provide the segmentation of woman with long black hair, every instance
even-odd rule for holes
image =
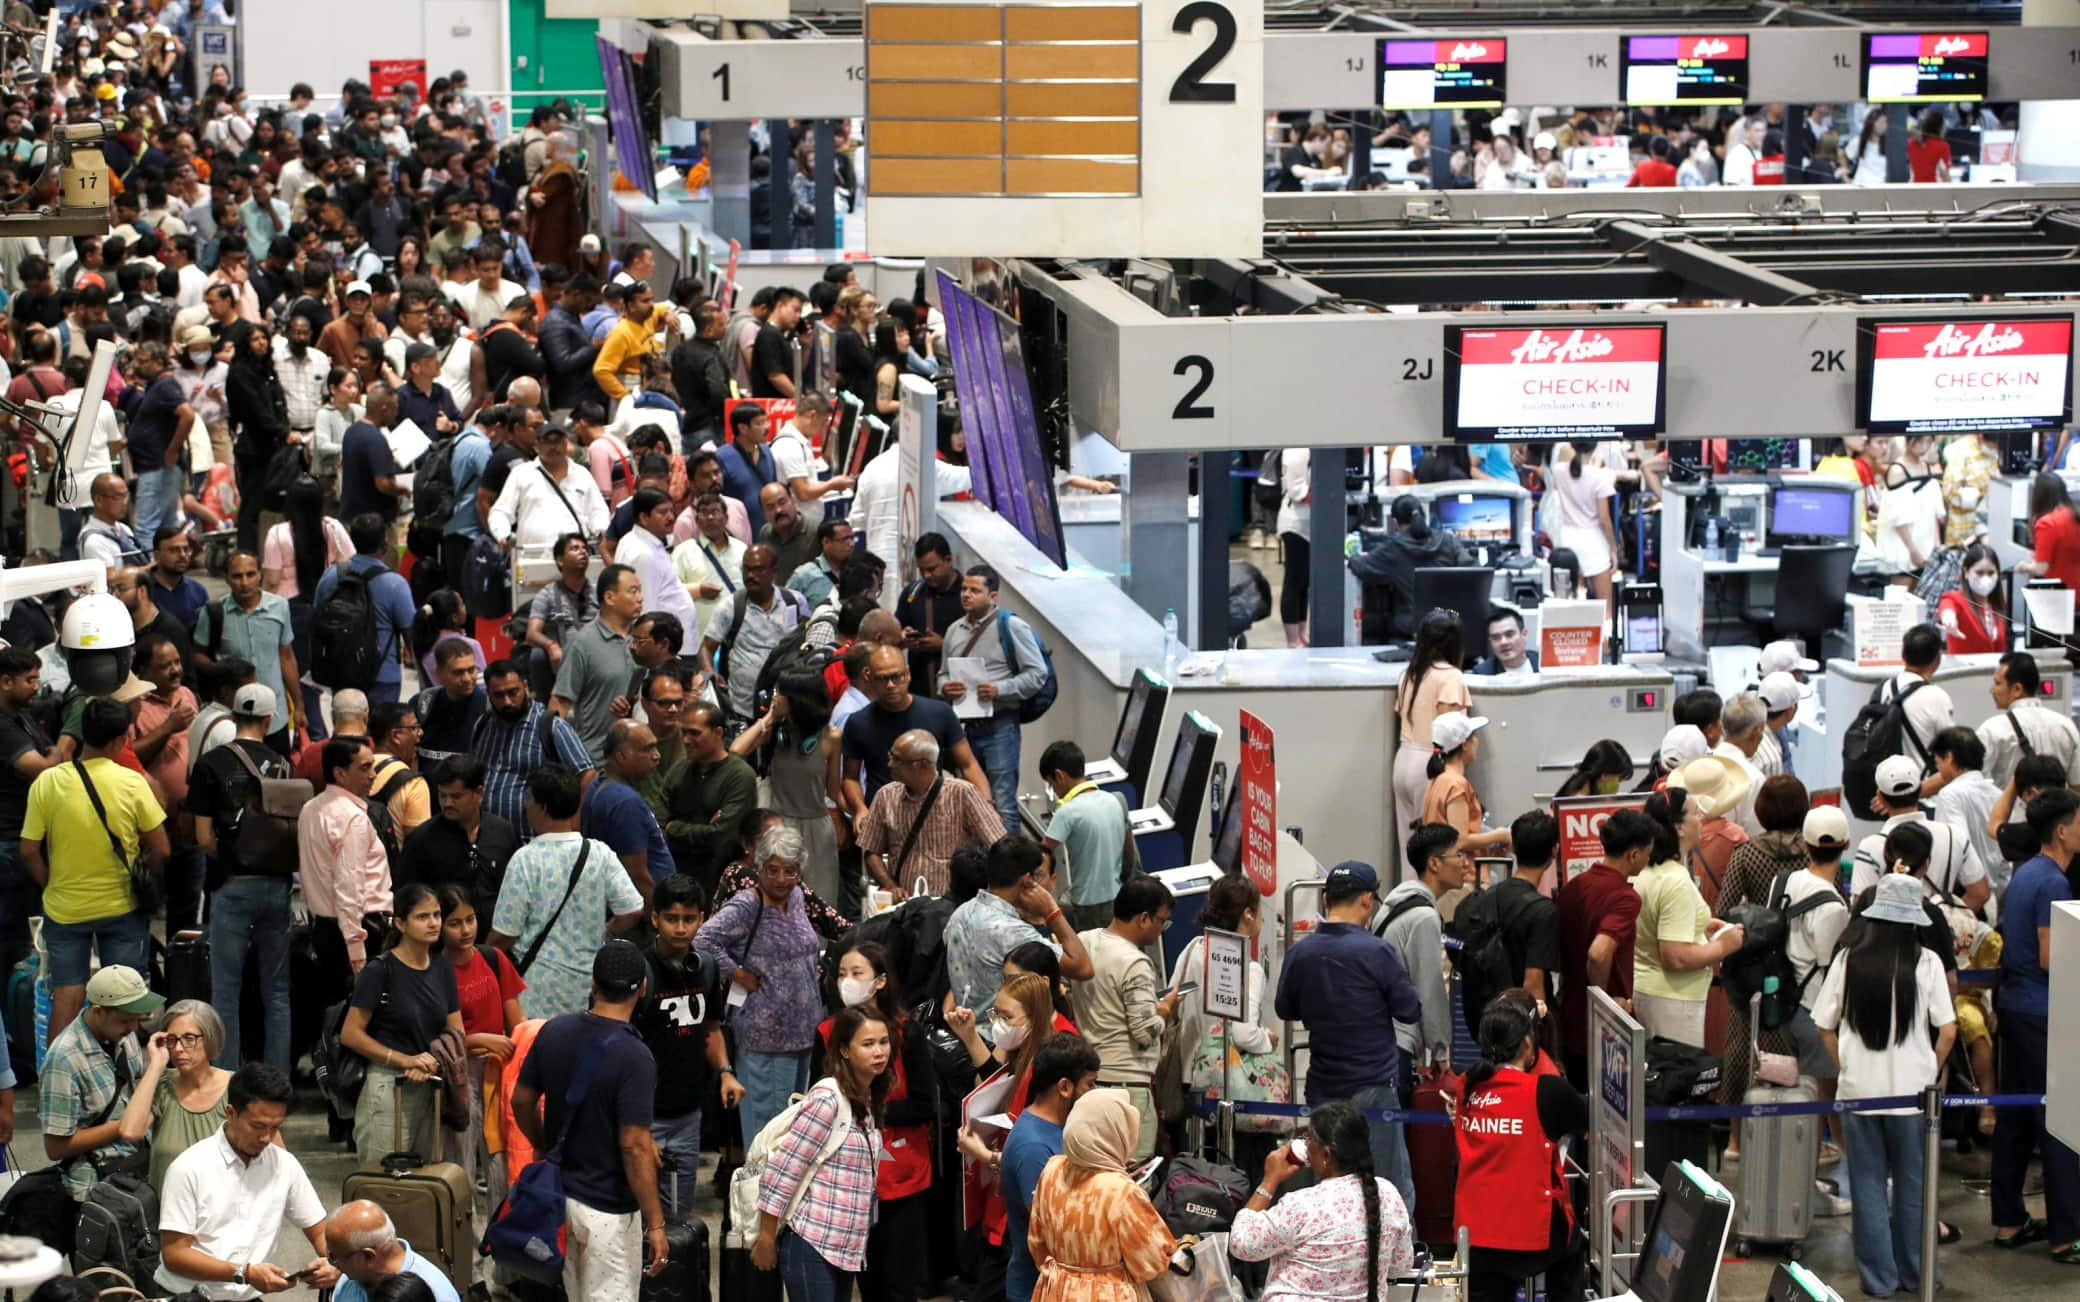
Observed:
[[[366,1078],[355,1109],[354,1130],[357,1158],[366,1168],[379,1164],[385,1154],[408,1150],[431,1162],[440,1158],[444,1136],[435,1133],[433,1115],[439,1065],[430,1048],[446,1028],[465,1036],[455,965],[442,957],[445,914],[434,887],[418,881],[396,887],[392,918],[383,953],[367,962],[356,978],[340,1038],[342,1046],[369,1059]],[[392,1134],[400,1110],[405,1127],[401,1135]],[[394,1101],[403,1095],[401,1111]]]
[[[908,330],[898,321],[888,317],[875,326],[873,335],[874,395],[874,410],[885,420],[893,422],[900,417],[899,381],[905,366],[904,359],[909,350]]]
[[[1556,797],[1617,793],[1634,772],[1634,763],[1627,750],[1615,740],[1601,739],[1592,744],[1555,793]]]
[[[1829,968],[1812,1012],[1822,1043],[1840,1066],[1836,1097],[1842,1101],[1915,1095],[1937,1080],[1955,1038],[1955,1011],[1941,960],[1922,943],[1921,930],[1928,919],[1923,903],[1924,884],[1913,875],[1893,872],[1880,879],[1871,902],[1846,935],[1847,944]],[[1852,1210],[1853,1243],[1862,1290],[1875,1298],[1918,1290],[1924,1267],[1921,1252],[1923,1189],[1922,1119],[1918,1108],[1842,1114]]]
[[[1579,1298],[1582,1247],[1563,1170],[1561,1141],[1587,1130],[1588,1104],[1537,1046],[1536,1004],[1507,992],[1488,1002],[1479,1024],[1480,1060],[1466,1073],[1454,1117],[1459,1166],[1454,1223],[1470,1232],[1469,1302],[1511,1302],[1522,1282],[1543,1272],[1547,1297]]]
[[[1395,819],[1403,826],[1419,818],[1430,780],[1429,765],[1434,753],[1432,727],[1440,714],[1467,711],[1471,702],[1461,665],[1465,647],[1460,618],[1453,612],[1436,609],[1425,614],[1417,624],[1413,654],[1396,689],[1396,715],[1400,725],[1400,739],[1392,773]]]
[[[330,566],[352,559],[356,551],[342,522],[323,513],[324,490],[314,478],[300,477],[289,486],[285,502],[285,519],[268,528],[261,554],[263,587],[288,601],[298,665],[312,664],[309,629],[314,607],[312,598],[320,578]],[[325,739],[317,686],[307,682],[299,684],[312,739]]]
[[[1229,1244],[1232,1255],[1242,1261],[1269,1261],[1270,1267],[1261,1302],[1305,1299],[1332,1302],[1377,1302],[1388,1295],[1387,1281],[1413,1264],[1413,1229],[1395,1185],[1375,1173],[1369,1128],[1358,1108],[1340,1100],[1313,1109],[1304,1138],[1274,1150],[1264,1162],[1261,1182],[1236,1217]],[[1279,1187],[1304,1166],[1314,1174],[1317,1183],[1279,1199]]]
[[[284,392],[276,373],[269,332],[265,327],[242,321],[229,328],[234,349],[226,381],[226,409],[233,436],[234,462],[239,491],[237,543],[241,550],[257,553],[268,468],[275,455],[287,444],[302,441],[290,430]]]

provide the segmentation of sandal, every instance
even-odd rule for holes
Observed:
[[[2050,1255],[2051,1260],[2060,1264],[2071,1265],[2080,1265],[2080,1242],[2076,1242],[2063,1248],[2053,1250]]]
[[[1998,1249],[2007,1250],[2016,1249],[2044,1239],[2048,1229],[2046,1222],[2038,1218],[2032,1218],[2007,1237],[1996,1234],[1991,1245]]]

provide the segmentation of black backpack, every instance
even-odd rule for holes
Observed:
[[[1282,453],[1278,450],[1272,450],[1266,453],[1260,465],[1257,478],[1253,487],[1253,494],[1257,506],[1266,511],[1276,512],[1283,505],[1282,468]]]
[[[419,472],[413,478],[412,507],[414,519],[438,530],[444,527],[452,516],[456,503],[456,487],[452,470],[453,453],[458,436],[448,436],[437,441],[420,458],[418,464]]]
[[[510,569],[506,554],[497,540],[485,535],[472,538],[463,562],[461,575],[455,576],[468,613],[474,619],[500,619],[510,612],[512,601]]]
[[[1842,750],[1842,787],[1845,808],[1853,817],[1868,817],[1876,794],[1875,770],[1883,760],[1905,753],[1910,744],[1927,772],[1929,763],[1927,743],[1915,734],[1906,717],[1905,702],[1928,684],[1924,680],[1888,697],[1889,683],[1860,708],[1844,734]]]
[[[1506,931],[1540,896],[1534,891],[1526,891],[1516,910],[1505,913],[1498,896],[1486,891],[1461,906],[1454,919],[1460,930],[1462,947],[1453,967],[1461,982],[1462,1018],[1469,1033],[1478,1041],[1480,1019],[1492,998],[1518,985],[1518,972],[1507,947]]]
[[[1373,929],[1373,935],[1384,940],[1384,932],[1400,917],[1419,908],[1435,909],[1435,904],[1427,895],[1417,892],[1411,892],[1389,907],[1385,915]]]
[[[516,134],[501,146],[494,158],[493,172],[496,179],[517,194],[526,190],[529,184],[525,165],[526,141],[522,135]]]
[[[729,662],[744,619],[749,599],[748,590],[739,588],[733,599],[731,620],[717,650],[714,672],[717,678],[726,683],[729,679]],[[807,597],[800,592],[783,586],[775,589],[776,598],[792,605],[797,614],[797,627],[786,635],[768,658],[769,664],[790,641],[798,648],[802,640],[795,635],[804,630],[813,613]]]
[[[379,646],[372,586],[375,579],[391,571],[380,563],[372,570],[353,572],[342,562],[334,588],[313,610],[310,627],[313,681],[336,691],[349,688],[365,690],[374,684],[385,650]]]
[[[1788,885],[1792,872],[1784,871],[1774,880],[1767,903],[1737,905],[1727,910],[1727,921],[1744,927],[1743,948],[1722,963],[1721,973],[1731,1007],[1747,1009],[1756,995],[1761,994],[1759,1030],[1777,1030],[1788,1024],[1799,1006],[1806,984],[1825,970],[1825,963],[1818,963],[1802,982],[1787,952],[1792,927],[1799,918],[1831,903],[1848,907],[1838,892],[1815,892],[1794,905],[1788,904]]]

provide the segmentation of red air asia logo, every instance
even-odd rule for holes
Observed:
[[[1612,341],[1601,332],[1586,332],[1577,328],[1561,340],[1541,330],[1533,330],[1510,355],[1513,362],[1519,364],[1547,362],[1563,363],[1593,360],[1608,357],[1615,350]]]
[[[1968,51],[1970,42],[1960,37],[1942,37],[1937,40],[1932,53],[1938,56],[1953,54],[1962,54]]]
[[[1984,34],[1966,33],[1951,33],[1947,34],[1922,34],[1919,53],[1923,57],[1942,57],[1953,56],[1980,57],[1987,54],[1987,39]]]
[[[1692,56],[1698,58],[1709,58],[1721,56],[1730,52],[1730,48],[1726,42],[1717,38],[1701,38],[1692,49]]]
[[[1953,324],[1945,323],[1937,335],[1924,346],[1923,355],[1931,359],[1954,357],[1983,357],[2017,350],[2025,345],[2023,333],[2011,326],[1989,322],[1981,324],[1975,332],[1959,329]]]

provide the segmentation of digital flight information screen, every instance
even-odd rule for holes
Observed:
[[[1743,35],[1656,35],[1624,37],[1621,49],[1621,71],[1625,102],[1631,106],[1741,105],[1749,101],[1748,38]]]
[[[1861,426],[1872,434],[1934,434],[1954,432],[2014,432],[2063,427],[2071,418],[2071,362],[2074,324],[2072,316],[2034,318],[1867,321],[1858,327]]]
[[[1379,106],[1386,109],[1411,110],[1501,108],[1506,102],[1506,41],[1500,38],[1468,37],[1451,39],[1384,39],[1379,42],[1380,89]]]
[[[1988,93],[1988,35],[1983,32],[1921,33],[1875,32],[1864,35],[1864,98],[1871,103],[1982,101]]]

